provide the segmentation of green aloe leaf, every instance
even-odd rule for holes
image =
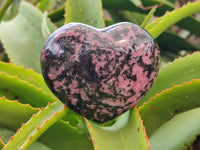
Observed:
[[[0,135],[2,136],[2,140],[6,143],[8,142],[11,136],[15,134],[16,133],[12,131],[7,129],[3,128],[0,127]],[[49,148],[45,145],[40,142],[35,142],[27,149],[30,150],[52,150]],[[5,144],[4,145],[5,147]]]
[[[66,0],[41,0],[38,7],[40,7],[38,8],[42,11],[54,12],[61,8],[63,8],[63,7],[65,4]]]
[[[149,101],[151,97],[154,97],[155,95],[155,94],[159,93],[163,90],[170,88],[174,85],[178,85],[184,83],[182,82],[187,82],[192,80],[193,79],[200,79],[200,57],[200,53],[198,52],[197,52],[182,58],[180,58],[171,63],[170,63],[165,67],[161,69],[160,70],[157,78],[155,82],[152,87],[142,100],[138,103],[138,106],[140,106],[145,102]]]
[[[104,27],[103,12],[101,2],[101,0],[97,0],[93,1],[89,0],[75,0],[77,1],[71,0],[67,0],[65,12],[65,23],[75,22],[79,22],[87,24],[93,26],[93,27],[102,28]]]
[[[51,20],[51,21],[56,22],[57,22],[64,19],[64,15],[65,13],[64,8],[64,4],[63,6],[56,10],[49,13],[48,16]]]
[[[158,44],[161,50],[166,52],[167,51],[175,52],[176,53],[180,52],[180,50],[184,50],[193,51],[200,49],[200,47],[195,46],[187,41],[186,39],[179,37],[179,36],[169,32],[163,32],[156,40],[156,41]]]
[[[167,10],[168,11],[171,11],[175,9],[175,4],[165,0],[141,0],[142,3],[145,9],[142,9],[133,5],[131,1],[129,0],[118,0],[114,2],[111,0],[102,0],[102,1],[104,8],[122,10],[127,10],[139,12],[148,14],[151,7],[152,8],[154,7],[152,6],[158,5],[158,7],[156,10],[155,15],[157,16],[161,16],[165,14]],[[193,17],[188,17],[186,18],[185,18],[176,23],[179,27],[185,29],[198,36],[200,36],[200,32],[199,28],[200,24],[200,21],[199,21]],[[158,21],[157,19],[156,21]],[[183,13],[184,15],[184,12]]]
[[[141,26],[142,27],[144,28],[150,21],[150,20],[153,16],[157,8],[157,4],[156,6],[154,6],[145,18],[142,23]]]
[[[176,86],[175,85],[170,89],[165,90],[161,93],[156,95],[155,97],[151,98],[151,100],[142,106],[139,110],[140,113],[144,122],[144,125],[146,128],[147,135],[150,136],[160,127],[165,123],[172,118],[177,114],[188,110],[200,107],[200,103],[199,99],[200,95],[199,88],[200,90],[200,79],[195,79],[190,82],[184,82],[183,84]]]
[[[66,149],[81,150],[93,150],[92,142],[89,140],[92,139],[88,135],[81,132],[76,128],[71,126],[70,125],[69,123],[61,121],[58,121],[58,122],[49,128],[38,140],[40,142],[46,145],[53,150],[62,150],[66,148]]]
[[[134,12],[123,10],[124,11],[120,11],[116,12],[119,18],[120,18],[120,22],[123,21],[127,21],[140,25],[143,21],[145,19],[145,15],[140,13]]]
[[[163,15],[164,14],[166,10],[173,10],[174,4],[169,2],[165,0],[166,1],[160,0],[140,0],[142,3],[144,7],[143,8],[141,7],[137,7],[137,5],[135,5],[130,1],[132,0],[118,0],[114,2],[111,0],[102,0],[103,6],[106,8],[112,8],[120,10],[120,9],[124,10],[128,10],[148,13],[151,8],[148,7],[152,7],[158,4],[159,5],[161,6],[159,8],[158,6],[157,13],[155,14],[159,15]]]
[[[2,115],[0,115],[0,127],[2,127],[10,130],[13,131],[17,130],[21,125],[23,123],[27,122],[27,121],[33,114],[37,113],[40,109],[38,108],[34,108],[32,107],[28,104],[20,104],[20,103],[16,101],[12,101],[8,100],[7,99],[3,97],[4,98],[0,98],[0,114],[4,114]]]
[[[6,11],[9,6],[11,5],[12,1],[13,0],[1,0],[0,3],[0,21],[1,23],[2,18]]]
[[[5,147],[5,142],[6,144],[9,140],[11,136],[15,134],[16,133],[8,129],[0,127],[0,131],[1,139],[4,144]]]
[[[51,92],[47,86],[41,74],[39,74],[35,72],[33,71],[35,70],[30,69],[26,69],[22,66],[17,66],[12,63],[5,63],[0,61],[0,72],[4,72],[12,76],[17,76],[20,80],[27,81],[31,84],[34,84],[36,87],[41,88],[47,93],[51,93]]]
[[[21,128],[19,129],[15,135],[11,137],[8,143],[4,146],[4,150],[19,149],[26,149],[43,133],[52,125],[60,119],[65,115],[66,115],[66,110],[61,102],[57,101],[54,103],[49,105],[43,109],[40,110],[37,114],[33,115],[29,121],[25,124],[22,124]]]
[[[2,21],[8,21],[14,18],[18,13],[19,9],[19,5],[21,0],[13,0],[10,2],[12,2],[8,8],[7,8],[5,13],[2,19]],[[7,2],[9,1],[11,0],[7,0]]]
[[[15,18],[11,20],[6,22],[2,21],[0,25],[0,36],[1,40],[10,59],[14,64],[19,65],[24,65],[24,67],[28,68],[32,68],[37,72],[41,73],[40,64],[40,57],[43,46],[45,39],[43,38],[42,29],[42,24],[43,14],[36,8],[30,4],[26,2],[21,2],[19,10],[19,12]],[[57,28],[48,20],[47,19],[47,24],[50,32],[54,31]]]
[[[173,11],[165,14],[163,17],[159,18],[153,22],[154,26],[150,29],[147,27],[150,34],[155,38],[157,38],[160,34],[166,30],[171,26],[179,21],[196,13],[200,12],[200,1],[195,1],[197,2],[190,3],[178,9],[176,9]]]
[[[112,149],[118,150],[127,149],[125,150],[130,150],[134,149],[139,150],[146,150],[150,149],[149,144],[148,138],[146,135],[144,127],[141,119],[136,107],[135,108],[130,110],[130,113],[127,113],[123,115],[113,126],[108,127],[104,127],[98,126],[87,120],[86,119],[87,126],[88,124],[88,129],[91,135],[95,149],[102,150],[114,150]],[[129,115],[128,117],[124,115]],[[105,140],[107,144],[105,144]]]
[[[85,150],[91,150],[93,149],[92,144],[89,140],[89,139],[88,135],[82,132],[78,129],[74,127],[72,127],[69,123],[62,121],[58,121],[58,122],[51,126],[47,131],[42,134],[38,141],[53,150],[63,150],[64,147],[69,147],[69,149],[80,150],[80,149]],[[5,115],[0,115],[0,127],[8,130],[12,132],[13,133],[13,131],[16,132],[18,128],[20,128],[21,124],[26,122],[30,119],[32,115],[37,113],[40,109],[31,107],[29,104],[22,104],[18,103],[20,102],[7,100],[6,98],[0,98],[0,114],[4,114]],[[13,134],[9,134],[9,135],[6,136],[6,139],[10,138]],[[3,136],[2,132],[6,132],[4,131],[0,132],[0,136]],[[1,138],[5,139],[5,136]],[[9,140],[4,140],[6,142]]]
[[[41,0],[39,7],[40,10],[44,12],[45,11],[49,10],[55,5],[56,1],[57,0]]]
[[[16,99],[22,103],[29,104],[32,106],[37,107],[43,107],[47,105],[49,101],[50,102],[53,102],[57,99],[54,97],[50,95],[52,94],[48,94],[42,91],[42,89],[40,89],[35,86],[30,84],[26,81],[23,81],[19,79],[16,77],[11,76],[5,73],[0,72],[0,96],[4,96],[8,99],[12,100],[16,100]]]
[[[29,103],[34,106],[35,99],[31,98],[30,99],[31,95],[30,93],[28,98],[27,96],[25,99],[22,99],[22,97],[17,96],[15,90],[10,90],[10,88],[18,87],[17,85],[24,85],[22,86],[25,88],[19,87],[18,90],[21,88],[24,89],[28,90],[29,89],[29,92],[35,91],[36,88],[39,93],[42,93],[48,97],[47,99],[41,99],[41,97],[37,96],[37,99],[39,99],[37,106],[39,107],[41,106],[45,107],[49,100],[51,102],[55,101],[56,97],[54,95],[49,89],[43,79],[42,75],[35,72],[31,69],[26,69],[22,66],[17,66],[11,63],[8,63],[0,62],[0,73],[8,74],[7,78],[3,78],[9,82],[3,81],[2,81],[2,85],[0,85],[0,86],[2,89],[2,91],[0,93],[1,96],[5,96],[9,98],[10,99],[19,99],[17,100],[23,103]],[[63,118],[65,120],[70,122],[73,126],[77,126],[77,122],[79,119],[78,115],[69,110],[71,115],[70,116],[68,115]],[[20,95],[24,96],[24,93],[22,89],[21,92],[16,92]],[[38,89],[38,88],[42,88],[43,91],[39,90]],[[30,87],[27,89],[26,88],[26,86]],[[28,83],[32,84],[34,85],[29,85]],[[50,99],[49,95],[50,93],[51,97]],[[46,93],[48,93],[48,96],[45,94]],[[12,83],[13,79],[15,81]],[[4,82],[5,84],[4,86],[3,84]],[[12,84],[16,84],[15,86]],[[11,85],[11,87],[8,86]],[[32,86],[33,89],[31,89]],[[22,83],[20,84],[17,83]],[[43,102],[46,101],[45,103]]]
[[[163,125],[151,136],[150,141],[151,149],[154,150],[182,150],[186,148],[196,137],[200,132],[200,118],[199,120],[200,112],[200,108],[197,108],[177,115],[169,121]]]

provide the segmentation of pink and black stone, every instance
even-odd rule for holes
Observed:
[[[42,73],[47,84],[56,96],[71,109],[83,116],[98,123],[104,123],[113,119],[130,109],[140,101],[150,88],[155,81],[159,68],[159,52],[158,47],[149,33],[140,27],[134,24],[126,22],[122,22],[103,29],[98,29],[79,23],[70,23],[56,30],[48,39],[43,48],[41,58]]]

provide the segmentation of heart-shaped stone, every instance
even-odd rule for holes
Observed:
[[[56,30],[49,38],[45,44],[41,55],[42,73],[47,84],[56,96],[71,109],[83,116],[98,123],[103,123],[111,120],[133,107],[146,93],[154,82],[158,72],[159,62],[159,52],[158,47],[149,33],[140,27],[134,24],[126,22],[122,22],[103,29],[98,29],[79,23],[70,23]]]

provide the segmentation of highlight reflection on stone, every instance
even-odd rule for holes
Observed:
[[[64,103],[70,108],[79,114],[98,123],[103,123],[111,120],[115,118],[131,108],[139,102],[147,92],[155,81],[159,68],[159,52],[158,47],[155,43],[153,38],[145,30],[134,24],[126,22],[122,22],[103,29],[98,29],[79,23],[70,23],[56,30],[49,38],[45,44],[41,55],[42,73],[47,84],[54,94]]]

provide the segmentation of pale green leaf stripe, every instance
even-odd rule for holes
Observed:
[[[97,28],[103,28],[104,26],[103,12],[101,0],[67,0],[67,2],[65,10],[65,23],[76,22],[84,23]]]
[[[42,29],[42,25],[43,15],[37,8],[28,3],[24,1],[20,3],[19,12],[15,18],[11,20],[6,22],[2,21],[0,25],[0,37],[3,45],[11,61],[16,65],[24,65],[25,68],[33,68],[36,72],[40,73],[41,72],[40,61],[40,57],[43,46],[45,42],[45,39],[43,38]],[[47,25],[50,32],[53,32],[56,28],[48,19],[47,21]]]
[[[134,150],[132,149],[139,150],[146,150],[150,149],[149,144],[148,138],[147,137],[140,117],[138,113],[136,108],[130,110],[130,113],[128,117],[124,116],[121,118],[122,120],[117,121],[113,126],[109,127],[103,127],[96,125],[91,122],[87,120],[86,121],[89,130],[92,138],[95,149],[100,150]],[[105,144],[105,140],[106,142],[108,144]]]
[[[150,137],[153,133],[165,123],[172,118],[177,114],[188,110],[200,107],[200,99],[199,101],[200,93],[199,91],[200,87],[200,79],[197,79],[190,82],[184,83],[178,86],[173,86],[173,88],[169,89],[166,90],[159,94],[158,94],[148,102],[142,106],[139,110],[140,113],[143,121],[144,121],[144,125],[146,128],[147,135]]]
[[[196,137],[200,132],[200,121],[199,117],[200,115],[200,106],[199,108],[193,109],[191,110],[177,115],[169,121],[163,125],[151,136],[150,140],[151,150],[182,150],[186,148]]]
[[[13,137],[11,137],[10,141],[6,144],[3,150],[23,150],[27,149],[30,144],[31,144],[43,133],[52,125],[64,116],[66,115],[66,110],[61,102],[57,101],[55,103],[51,104],[48,105],[45,109],[41,109],[37,114],[32,116],[32,117],[27,123],[22,125],[22,126]]]

